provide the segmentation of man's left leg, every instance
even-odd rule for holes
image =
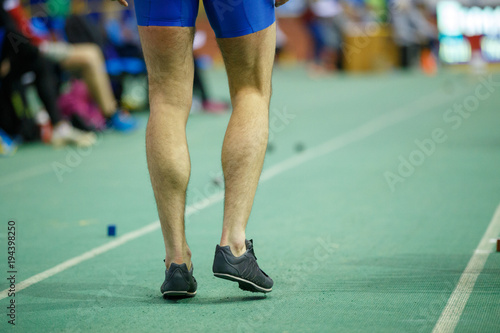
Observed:
[[[148,72],[149,85],[150,113],[146,136],[146,147],[148,167],[156,201],[165,244],[165,263],[167,270],[166,280],[161,289],[164,295],[181,296],[181,292],[186,292],[183,296],[194,296],[196,287],[186,285],[187,290],[179,290],[184,278],[192,278],[191,252],[185,238],[184,217],[186,192],[190,174],[190,160],[186,137],[186,125],[192,101],[193,77],[193,55],[192,51],[194,27],[138,26]]]

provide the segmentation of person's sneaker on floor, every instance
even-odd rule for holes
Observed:
[[[138,124],[137,125],[137,120],[132,117],[131,115],[124,111],[120,110],[116,112],[109,118],[107,123],[109,127],[118,131],[123,132],[129,132],[137,128]]]
[[[196,280],[193,275],[193,266],[191,263],[191,268],[189,271],[185,263],[178,265],[180,264],[171,263],[169,268],[165,272],[165,280],[162,285],[160,289],[162,294],[164,298],[179,298],[192,297],[196,296],[197,284]]]
[[[0,130],[0,156],[12,156],[17,150],[17,146],[18,148],[17,142],[13,139],[5,132],[1,129]]]
[[[97,139],[95,134],[91,132],[86,132],[79,130],[75,128],[70,124],[66,121],[61,121],[53,128],[51,140],[50,142],[55,146],[62,146],[70,144],[72,145],[76,145],[80,147],[87,147],[91,146],[96,143]]]
[[[247,291],[267,293],[272,291],[273,281],[267,274],[260,269],[257,263],[253,248],[253,240],[245,240],[246,248],[246,252],[239,257],[235,257],[232,253],[229,246],[221,246],[217,245],[215,255],[213,266],[213,270],[214,276],[240,283],[239,284],[239,288]]]

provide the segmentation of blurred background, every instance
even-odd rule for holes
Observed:
[[[242,294],[235,284],[232,289],[212,275],[213,248],[220,239],[224,184],[220,156],[223,139],[231,114],[227,77],[217,43],[201,4],[194,43],[193,103],[186,131],[192,164],[186,203],[186,229],[200,285],[199,295],[189,301],[165,304],[158,291],[164,275],[162,239],[146,161],[145,134],[149,113],[147,76],[131,0],[127,9],[109,0],[0,0],[0,219],[0,244],[15,243],[15,250],[0,251],[0,266],[4,272],[16,268],[17,329],[28,332],[148,332],[174,330],[258,332],[410,332],[455,331],[438,329],[453,320],[458,332],[500,332],[499,276],[500,248],[500,133],[499,129],[500,81],[500,1],[370,0],[291,0],[277,10],[277,43],[269,121],[269,144],[247,234],[257,242],[259,262],[276,282],[272,295],[263,298]],[[0,296],[5,311],[14,298],[8,295],[9,273],[3,273]],[[17,227],[15,238],[7,232],[12,223]],[[464,275],[467,287],[459,287]]]
[[[111,128],[125,132],[134,130],[137,124],[130,112],[147,110],[147,78],[136,25],[133,0],[127,9],[112,1],[82,0],[3,0],[3,41],[1,76],[2,83],[0,127],[2,131],[2,155],[12,154],[16,147],[23,142],[40,140],[46,143],[60,145],[68,144],[91,145],[96,140],[88,133]],[[500,1],[372,0],[293,0],[277,10],[278,25],[276,65],[285,68],[302,67],[310,80],[326,76],[402,71],[417,71],[429,76],[436,75],[440,69],[454,69],[480,74],[493,69],[500,60]],[[230,109],[227,96],[212,96],[213,85],[204,78],[204,72],[222,68],[223,62],[214,36],[201,4],[194,47],[197,69],[194,80],[193,112],[223,113]]]

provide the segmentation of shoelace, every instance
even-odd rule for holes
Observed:
[[[255,259],[256,260],[257,260],[254,250],[253,245],[252,243],[250,250],[251,255],[252,254]]]
[[[253,244],[251,243],[250,253],[252,254],[255,259],[255,261],[257,261],[257,258],[254,251]],[[260,271],[261,272],[267,277],[269,277],[258,265],[257,266]],[[256,262],[254,263],[256,264]]]

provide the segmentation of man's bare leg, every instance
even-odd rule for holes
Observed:
[[[262,168],[268,139],[268,129],[269,107],[271,92],[271,78],[275,52],[276,32],[275,23],[268,28],[252,34],[234,38],[219,38],[218,43],[223,55],[228,77],[233,110],[225,136],[222,151],[222,164],[225,182],[225,195],[223,228],[220,246],[229,245],[234,256],[241,256],[245,251],[245,229],[249,217]]]
[[[186,241],[184,225],[184,216],[186,191],[190,175],[190,160],[186,138],[186,125],[192,101],[194,67],[192,50],[194,33],[194,28],[182,27],[148,27],[138,26],[148,72],[149,83],[150,113],[146,135],[146,147],[148,167],[155,196],[165,244],[165,262],[167,269],[172,262],[178,264],[186,263],[189,269],[191,265],[191,252]]]

